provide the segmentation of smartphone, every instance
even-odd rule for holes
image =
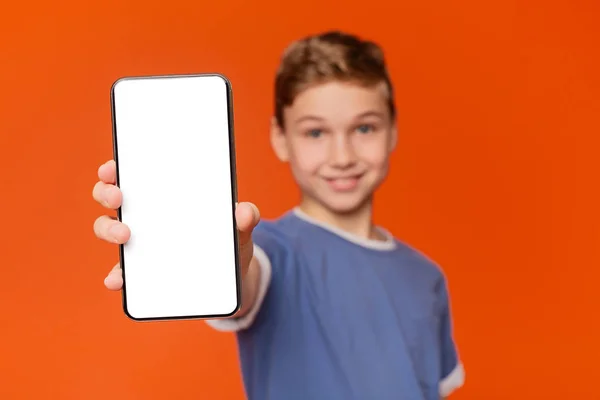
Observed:
[[[232,316],[238,311],[241,301],[241,288],[235,208],[237,202],[232,90],[229,80],[221,74],[121,77],[111,87],[114,159],[116,163],[116,184],[122,192],[122,204],[117,213],[118,219],[131,229],[130,239],[120,247],[120,262],[123,273],[123,308],[127,316],[135,321],[216,318]]]

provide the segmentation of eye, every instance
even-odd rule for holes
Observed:
[[[321,136],[322,134],[322,130],[318,129],[312,129],[307,132],[307,136],[314,138],[317,138]]]
[[[372,125],[366,124],[362,124],[357,127],[357,131],[360,133],[365,134],[373,131],[374,129]]]

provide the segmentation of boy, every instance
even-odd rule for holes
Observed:
[[[444,275],[431,261],[372,223],[372,205],[374,192],[387,175],[389,158],[397,139],[393,93],[382,52],[376,44],[339,32],[330,32],[296,41],[283,54],[275,85],[275,110],[270,135],[273,149],[280,160],[289,164],[302,195],[299,206],[274,221],[259,221],[258,209],[251,203],[240,203],[235,211],[241,242],[243,274],[243,306],[239,313],[230,319],[207,321],[214,329],[237,332],[242,371],[249,400],[351,400],[377,399],[434,400],[448,395],[463,384],[464,374],[452,337],[448,292]],[[112,210],[119,207],[122,195],[115,185],[115,165],[110,161],[99,168],[99,181],[94,189],[94,198]],[[98,238],[116,243],[127,242],[130,232],[126,226],[104,215],[94,223]],[[106,277],[105,284],[111,290],[119,290],[123,282],[118,264]]]

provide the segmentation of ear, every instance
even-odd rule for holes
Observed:
[[[287,138],[284,131],[278,123],[275,117],[271,118],[270,136],[271,144],[274,151],[279,160],[286,163],[289,159],[289,153],[288,149]]]
[[[395,122],[394,122],[391,128],[390,147],[390,153],[394,151],[397,145],[398,139],[397,127],[397,123]]]

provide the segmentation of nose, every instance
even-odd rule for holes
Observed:
[[[354,150],[353,145],[350,139],[347,135],[335,135],[334,140],[332,144],[330,160],[331,165],[338,168],[346,168],[352,165],[356,162],[356,154]]]

